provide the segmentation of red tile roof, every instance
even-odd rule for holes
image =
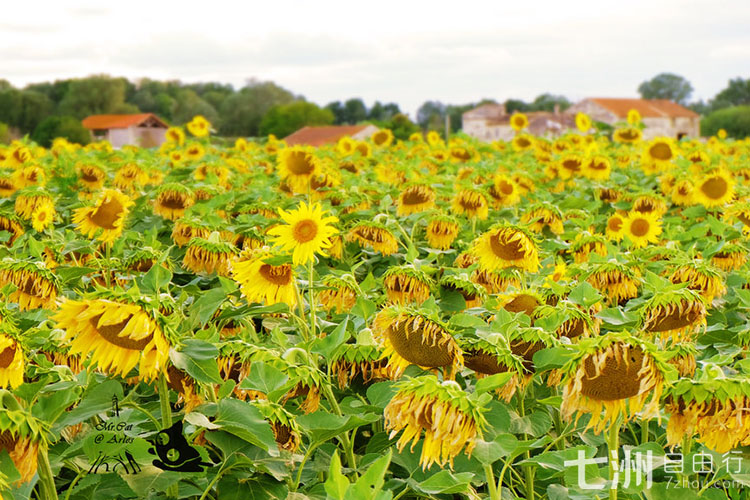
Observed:
[[[338,126],[307,126],[300,129],[283,139],[291,146],[300,144],[305,145],[318,146],[335,143],[344,136],[352,136],[362,131],[371,125],[366,124],[364,125]]]
[[[114,114],[92,115],[82,120],[83,126],[88,129],[101,129],[128,128],[132,126],[137,126],[143,123],[150,118],[155,119],[158,123],[166,128],[169,126],[166,123],[153,113],[144,113],[140,114]]]
[[[649,117],[681,117],[698,118],[698,114],[678,104],[668,100],[651,100],[628,98],[589,98],[589,99],[615,114],[618,118],[626,118],[627,114],[630,109],[636,109],[644,118]]]

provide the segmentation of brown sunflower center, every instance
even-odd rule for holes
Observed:
[[[295,224],[293,231],[293,236],[296,242],[301,243],[306,243],[314,239],[318,233],[318,227],[315,221],[309,219],[305,219]]]
[[[116,197],[109,197],[91,214],[90,218],[92,222],[102,229],[115,229],[115,224],[122,215],[125,209],[125,208]]]
[[[521,148],[525,148],[530,147],[531,143],[528,139],[524,137],[521,137],[516,140],[516,144]]]
[[[16,350],[17,347],[15,343],[7,347],[0,353],[0,369],[7,369],[11,364],[15,356]]]
[[[504,180],[502,180],[499,184],[499,189],[502,194],[508,196],[514,193],[514,189],[513,185],[508,182]]]
[[[481,350],[471,350],[464,353],[464,362],[465,366],[479,373],[489,375],[495,374],[508,371],[508,368],[502,364],[498,362],[497,357],[485,352]]]
[[[530,316],[539,304],[539,301],[534,296],[526,294],[520,294],[514,298],[504,306],[505,310],[515,313],[522,312]]]
[[[494,254],[504,260],[511,261],[522,259],[526,254],[522,244],[516,240],[501,239],[499,234],[495,234],[490,237],[490,245]]]
[[[718,200],[725,196],[728,190],[729,186],[726,180],[721,177],[712,177],[701,184],[701,191],[709,198],[713,200]]]
[[[567,159],[562,162],[562,164],[563,168],[575,172],[579,171],[581,166],[581,161],[577,159]]]
[[[597,376],[593,356],[587,357],[584,362],[584,369],[585,375],[582,380],[581,394],[596,400],[605,401],[621,400],[638,395],[641,391],[641,377],[639,373],[642,367],[645,355],[640,348],[618,346],[614,348],[621,350],[621,356],[609,355]]]
[[[619,132],[618,135],[620,138],[626,141],[630,141],[634,140],[638,138],[638,132],[634,129],[626,129]]]
[[[259,272],[266,281],[278,286],[285,286],[292,282],[292,272],[290,264],[285,264],[278,266],[273,266],[269,264],[264,264],[260,267]]]
[[[119,323],[108,325],[97,326],[102,314],[89,318],[89,322],[96,330],[100,336],[111,344],[124,349],[143,351],[151,341],[154,334],[150,334],[143,339],[135,340],[128,337],[118,336],[132,318],[132,315]]]
[[[621,218],[617,217],[613,217],[608,220],[608,228],[612,231],[618,231],[622,228],[623,221]]]
[[[311,174],[314,170],[314,166],[308,153],[300,151],[294,151],[289,154],[286,163],[287,167],[292,174],[299,175],[306,175]]]
[[[631,223],[630,230],[633,235],[637,237],[642,237],[648,234],[650,227],[650,223],[646,219],[642,219],[638,218],[640,219],[636,219]]]
[[[672,159],[673,153],[671,148],[667,143],[660,142],[653,145],[649,150],[649,154],[654,158],[658,160],[665,161]]]
[[[484,200],[478,196],[474,197],[462,196],[459,202],[462,207],[466,210],[476,210],[484,205]]]
[[[665,310],[660,310],[654,319],[647,327],[648,330],[654,332],[662,332],[676,330],[689,326],[700,320],[703,315],[700,306],[689,304],[681,310],[676,309],[667,314]]]
[[[15,449],[16,445],[16,439],[10,431],[2,431],[0,434],[0,450],[4,450],[9,453],[11,453]]]
[[[434,332],[426,332],[421,323],[415,328],[412,320],[399,321],[396,326],[389,327],[388,336],[391,343],[398,354],[409,362],[426,367],[439,367],[448,365],[453,362],[453,355],[449,349],[448,334],[442,331]]]
[[[187,202],[187,198],[180,193],[172,192],[167,192],[160,196],[159,197],[159,203],[162,207],[173,210],[181,210],[186,208]]]
[[[385,132],[380,131],[382,132],[377,132],[373,137],[373,141],[376,145],[380,146],[386,142],[388,138],[388,134]]]
[[[83,171],[81,177],[84,181],[89,182],[97,182],[100,178],[96,170],[95,170],[88,169]]]
[[[422,190],[417,188],[407,189],[404,193],[402,199],[404,205],[417,205],[422,204],[428,202],[430,198],[428,192]]]

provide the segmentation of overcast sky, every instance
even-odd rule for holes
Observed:
[[[456,104],[487,98],[529,100],[544,92],[562,94],[573,100],[588,96],[635,97],[639,83],[663,71],[678,73],[694,84],[693,99],[710,99],[734,77],[750,78],[750,0],[630,0],[617,2],[578,0],[541,2],[496,0],[408,1],[379,0],[362,2],[325,0],[295,1],[124,1],[34,0],[4,4],[0,27],[0,76],[18,87],[34,82],[104,73],[125,77],[227,82],[239,88],[250,78],[273,81],[319,104],[361,96],[369,106],[376,100],[396,103],[411,114],[428,98]]]

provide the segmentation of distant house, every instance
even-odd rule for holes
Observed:
[[[565,113],[573,116],[580,111],[585,113],[595,120],[610,124],[626,120],[629,110],[634,109],[640,113],[643,123],[646,127],[643,132],[643,139],[650,139],[657,136],[664,136],[678,138],[685,136],[698,137],[700,133],[699,123],[701,117],[694,112],[669,100],[649,100],[629,98],[587,98],[567,109]]]
[[[300,129],[283,139],[291,146],[298,145],[306,145],[318,147],[324,145],[337,143],[339,139],[348,136],[354,139],[361,140],[367,139],[380,129],[372,124],[366,124],[362,125],[340,126],[307,126]]]
[[[151,113],[141,114],[121,114],[93,115],[86,118],[82,121],[83,126],[90,130],[94,140],[108,140],[115,149],[128,144],[144,147],[159,147],[165,140],[165,134],[169,126],[157,116]]]
[[[511,140],[516,133],[510,124],[511,114],[507,113],[504,104],[486,104],[466,112],[462,116],[462,131],[468,135],[484,141]],[[569,129],[575,127],[575,120],[569,115],[561,113],[557,107],[554,112],[524,112],[529,121],[528,132],[538,136],[559,136]]]

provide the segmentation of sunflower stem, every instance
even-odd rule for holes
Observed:
[[[492,464],[484,464],[483,466],[484,472],[489,494],[490,500],[501,500],[501,496],[498,488],[502,486],[497,484],[495,479],[494,472]],[[483,432],[478,428],[478,436],[480,440],[484,441]]]
[[[649,436],[649,422],[650,422],[648,418],[644,418],[643,420],[642,418],[641,429],[641,444],[644,444],[648,442]]]
[[[355,459],[353,443],[349,438],[348,432],[343,432],[339,438],[343,444],[348,466],[352,469],[356,471],[356,459]],[[325,382],[322,384],[326,397],[331,405],[332,409],[337,416],[342,416],[343,414],[329,383]]]
[[[692,442],[692,436],[686,433],[682,439],[681,449],[683,464],[688,462],[688,458],[690,454]],[[690,475],[687,471],[689,469],[685,468],[683,470],[685,471],[681,476],[681,484],[685,485],[690,483]]]
[[[607,441],[609,470],[610,490],[610,500],[617,500],[617,484],[615,480],[618,474],[619,464],[618,453],[620,425],[619,419],[610,427]]]
[[[314,257],[309,264],[309,280],[308,284],[309,290],[310,325],[310,338],[315,340],[316,332],[316,313],[314,291]]]
[[[304,341],[309,341],[309,326],[305,322],[304,303],[302,297],[300,293],[299,286],[295,283],[295,293],[299,311],[299,315],[294,315],[300,324],[300,332],[302,336]]]
[[[47,446],[40,446],[38,452],[37,460],[38,462],[38,469],[41,497],[44,500],[57,500],[58,498],[54,481],[54,478],[49,460]]]
[[[159,374],[158,385],[158,390],[160,402],[163,430],[169,429],[172,425],[172,417],[169,396],[169,389],[166,376],[164,372]],[[173,484],[167,488],[166,494],[168,498],[177,498],[178,494],[178,484]]]

